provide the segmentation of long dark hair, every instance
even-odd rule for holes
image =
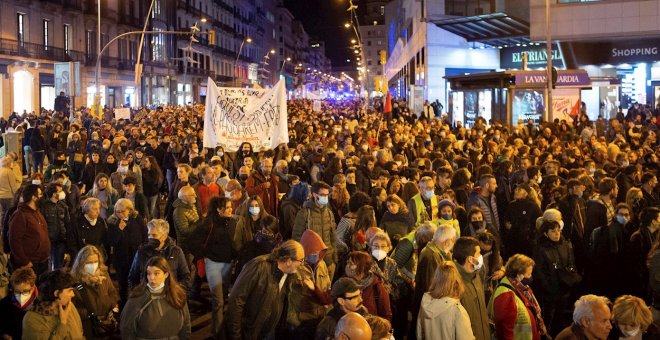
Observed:
[[[146,288],[147,282],[147,267],[157,267],[169,276],[165,280],[165,285],[163,293],[165,294],[167,302],[173,307],[177,309],[182,309],[185,307],[187,299],[186,293],[178,283],[166,259],[160,256],[156,256],[149,259],[144,267],[144,273],[142,282],[132,290],[130,297],[132,298],[141,296]]]
[[[150,167],[149,172],[155,174],[157,183],[162,183],[163,179],[163,174],[158,162],[154,156],[148,156],[144,159],[148,159],[150,163]]]

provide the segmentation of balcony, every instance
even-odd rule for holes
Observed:
[[[37,44],[25,42],[21,44],[18,40],[0,39],[0,55],[4,55],[17,56],[36,59],[41,59],[60,62],[79,61],[85,61],[85,57],[83,53],[78,51],[66,51],[63,49],[50,46],[47,47],[42,44]]]
[[[185,69],[185,73],[189,75],[198,76],[207,76],[213,78],[215,78],[215,72],[210,70],[203,69],[198,67],[193,67],[189,66]],[[177,70],[178,68],[178,73],[183,74],[184,72],[184,68],[182,64],[179,64]]]
[[[134,70],[135,66],[135,61],[133,60],[121,59],[112,57],[102,56],[101,59],[101,67],[112,68],[119,70]],[[96,67],[96,55],[86,54],[85,66],[92,67]]]

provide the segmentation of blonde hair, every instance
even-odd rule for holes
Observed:
[[[104,263],[104,257],[100,250],[95,246],[91,245],[87,245],[81,249],[76,256],[71,269],[71,274],[75,280],[80,281],[83,276],[84,272],[84,267],[85,263],[89,257],[93,255],[97,255],[99,264],[98,269],[103,276],[108,276],[107,268]]]
[[[129,210],[129,215],[130,217],[134,217],[138,214],[131,200],[125,198],[121,198],[115,203],[114,207],[114,211],[115,215],[119,212],[122,211]]]
[[[622,323],[634,325],[639,325],[642,332],[645,332],[653,322],[652,312],[642,299],[631,295],[622,295],[615,300],[612,312],[612,316],[615,323]]]
[[[505,266],[505,273],[507,277],[515,277],[525,272],[527,268],[535,266],[535,261],[527,256],[522,254],[516,254],[510,257]]]
[[[439,299],[447,296],[458,299],[460,298],[464,291],[463,282],[457,269],[453,262],[449,261],[445,261],[439,265],[434,274],[429,290],[430,295],[435,299]]]
[[[381,230],[373,235],[369,240],[369,246],[372,247],[373,243],[376,241],[384,241],[391,250],[392,246],[391,241],[387,234]]]

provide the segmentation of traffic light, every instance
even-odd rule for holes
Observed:
[[[215,30],[210,30],[209,33],[209,44],[211,45],[215,45],[216,43],[216,34]]]
[[[387,60],[386,56],[386,52],[385,50],[381,50],[379,53],[380,57],[380,63],[381,65],[385,65]]]

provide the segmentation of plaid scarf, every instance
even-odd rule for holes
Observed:
[[[527,301],[523,301],[524,304],[533,311],[537,324],[539,330],[541,335],[547,335],[548,333],[547,329],[544,323],[541,313],[541,309],[538,302],[535,297],[530,287],[524,284],[517,279],[509,277],[512,287],[524,296]]]

